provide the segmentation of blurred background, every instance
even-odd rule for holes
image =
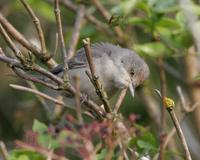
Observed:
[[[181,120],[181,124],[192,154],[193,158],[199,160],[200,140],[200,108],[198,104],[194,111],[189,113],[182,110],[180,96],[177,91],[177,86],[181,87],[182,92],[186,106],[190,108],[195,104],[200,102],[199,74],[200,34],[199,18],[200,14],[200,1],[180,0],[178,1],[172,0],[102,0],[101,2],[112,17],[109,21],[98,11],[92,1],[84,1],[86,7],[87,13],[97,18],[105,27],[109,34],[100,30],[99,27],[86,18],[83,23],[77,48],[78,49],[82,47],[81,39],[89,37],[93,43],[98,42],[109,42],[129,48],[135,51],[145,59],[149,66],[151,74],[149,78],[142,87],[138,88],[134,100],[128,93],[121,108],[121,112],[126,118],[133,113],[137,114],[139,118],[137,123],[147,127],[158,139],[159,135],[160,115],[161,107],[160,100],[156,95],[154,89],[160,89],[159,68],[158,59],[164,58],[164,67],[166,75],[167,89],[167,96],[172,98],[176,104],[176,113]],[[19,84],[27,86],[26,82],[18,78],[6,64],[0,62],[0,139],[10,145],[14,139],[23,139],[25,131],[31,129],[34,118],[43,121],[48,121],[45,117],[45,111],[35,95],[24,92],[20,92],[9,87],[9,84]],[[0,11],[16,29],[24,35],[28,40],[37,41],[38,37],[32,21],[24,8],[19,1],[13,0],[0,0]],[[40,20],[44,33],[48,50],[53,52],[55,48],[56,34],[56,26],[54,12],[54,8],[50,0],[27,0]],[[61,5],[61,12],[66,46],[68,46],[74,27],[76,13],[66,5]],[[0,46],[6,53],[11,55],[9,48],[0,34]],[[172,127],[172,122],[166,112],[166,132],[169,133]],[[120,27],[123,39],[118,36],[108,36],[114,35],[116,26]],[[60,62],[60,55],[56,54],[55,61]],[[71,0],[72,4],[79,4],[80,2],[75,0]],[[38,86],[40,90],[44,90],[44,87]],[[116,96],[111,101],[116,102]],[[173,136],[177,139],[176,135]]]

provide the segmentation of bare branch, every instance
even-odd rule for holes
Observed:
[[[111,108],[109,103],[107,95],[103,88],[102,84],[101,84],[97,75],[96,74],[95,68],[92,57],[92,53],[90,45],[90,39],[88,38],[84,39],[83,38],[83,43],[86,55],[89,65],[91,73],[91,74],[90,76],[89,72],[86,72],[91,81],[96,89],[96,92],[98,96],[99,96],[103,103],[105,108],[106,112],[110,113],[111,112]]]
[[[62,86],[64,86],[65,85],[63,80],[57,76],[53,74],[45,69],[35,64],[31,67],[29,68],[32,70],[37,72],[46,77],[47,77],[61,86],[62,87],[60,88],[50,83],[45,82],[35,77],[33,77],[24,73],[23,71],[24,69],[25,70],[23,65],[18,61],[15,59],[7,57],[0,48],[0,60],[10,65],[18,76],[24,79],[29,80],[33,82],[39,83],[43,85],[56,90],[60,89],[66,91],[68,91],[74,95],[76,94],[76,91],[74,87],[70,84],[68,84],[67,88],[63,88]],[[100,119],[101,120],[103,119],[104,113],[98,105],[91,100],[90,99],[86,99],[83,97],[85,96],[80,93],[80,98],[87,107],[89,109],[94,113],[96,114],[96,118]],[[22,70],[18,70],[14,67],[21,68]]]
[[[82,24],[85,12],[85,7],[82,5],[81,4],[78,8],[77,16],[76,18],[74,27],[72,36],[71,40],[69,44],[68,55],[68,59],[70,59],[74,57],[75,53],[76,47],[78,43],[79,38]]]
[[[16,68],[12,68],[13,70],[16,74],[17,75],[21,78],[25,80],[26,80],[36,83],[41,84],[47,87],[52,89],[57,90],[60,88],[50,83],[44,82],[46,81],[41,80],[36,77],[34,77],[25,73],[23,70],[20,70]]]
[[[56,33],[56,37],[55,40],[56,38],[55,43],[55,48],[53,54],[50,56],[55,57],[56,53],[57,53],[58,45],[58,33]]]
[[[41,48],[41,53],[45,55],[43,56],[47,56],[44,54],[47,54],[47,51],[45,41],[44,34],[39,20],[31,8],[25,0],[20,0],[20,1],[24,6],[25,8],[28,12],[32,19],[38,34],[40,40]]]
[[[117,114],[122,103],[126,95],[126,93],[128,89],[129,88],[126,88],[121,91],[116,103],[114,109],[114,113],[116,113]]]
[[[184,149],[185,155],[186,160],[192,160],[187,144],[187,143],[184,136],[183,132],[181,128],[178,120],[174,111],[174,109],[168,109],[168,111],[173,122],[176,129],[176,131],[180,139]]]
[[[104,7],[99,0],[92,0],[93,4],[94,4],[101,14],[107,21],[108,22],[109,21],[111,17],[110,13],[105,9],[107,8],[104,8]],[[125,36],[123,35],[125,35],[121,29],[121,28],[117,26],[115,27],[114,28],[115,32],[119,38],[119,39],[124,40]]]
[[[23,57],[22,59],[23,56],[20,51],[15,45],[6,32],[1,24],[0,25],[0,31],[5,40],[14,53],[17,58],[21,61],[23,61]]]
[[[74,111],[74,108],[66,105],[65,103],[50,96],[46,94],[41,92],[34,89],[28,88],[23,86],[11,84],[9,86],[17,90],[30,92],[42,97],[55,103],[56,104],[57,104],[61,105],[70,109],[73,109]]]
[[[105,26],[107,25],[105,25],[94,16],[90,14],[90,13],[86,11],[85,16],[86,19],[95,25],[96,25],[96,28],[100,31],[107,34],[107,35],[111,36],[113,34],[109,31],[108,27]],[[74,12],[78,12],[78,6],[70,1],[71,0],[60,0],[60,3],[67,8]]]
[[[14,67],[12,66],[19,68],[24,69],[23,65],[16,59],[11,58],[6,56],[0,47],[0,61],[1,61],[10,65],[10,67]]]
[[[68,81],[68,73],[67,75],[68,69],[68,65],[67,61],[68,57],[67,56],[65,44],[63,34],[63,32],[61,18],[59,4],[59,0],[56,0],[54,1],[55,5],[55,10],[54,8],[56,20],[58,33],[58,36],[61,43],[61,50],[63,62],[63,75],[64,81],[68,83],[69,79]]]
[[[159,160],[163,160],[164,145],[165,137],[164,138],[165,132],[164,130],[165,126],[165,110],[166,106],[165,105],[166,89],[166,79],[165,75],[164,66],[163,57],[159,57],[158,62],[160,74],[160,82],[161,88],[162,104],[161,120],[160,136],[160,147],[159,156]]]
[[[38,99],[40,103],[41,103],[45,110],[47,114],[47,116],[49,116],[51,112],[50,108],[43,97],[36,95],[36,96]],[[37,87],[36,86],[33,82],[29,81],[26,81],[27,83],[30,87],[31,88],[34,90],[38,91]]]
[[[76,95],[75,93],[76,108],[77,118],[79,122],[80,125],[84,124],[83,123],[83,118],[81,112],[82,114],[81,110],[80,97],[80,93],[79,95],[80,91],[80,77],[79,76],[75,76],[74,79],[75,83]]]
[[[43,62],[45,62],[50,68],[54,68],[57,64],[53,59],[45,56],[46,55],[41,54],[40,49],[38,48],[30,42],[20,33],[10,24],[4,16],[0,13],[0,22],[2,26],[3,26],[7,33],[8,33],[17,41],[26,48],[32,52],[33,52],[33,53],[37,58]]]
[[[5,145],[3,141],[0,141],[0,152],[4,160],[9,160],[9,157],[8,152]]]
[[[191,107],[187,106],[185,99],[185,97],[184,97],[180,86],[177,86],[176,88],[180,98],[181,103],[181,107],[183,110],[183,114],[181,118],[180,119],[180,123],[181,123],[187,114],[194,111],[195,110],[197,106],[199,106],[197,103],[195,104]],[[176,128],[174,126],[169,133],[168,133],[164,144],[164,148],[166,148],[169,142],[176,132]]]

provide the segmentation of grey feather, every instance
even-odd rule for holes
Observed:
[[[149,73],[149,69],[147,65],[142,58],[137,55],[136,53],[131,50],[127,49],[108,43],[104,43],[96,43],[91,45],[92,55],[96,70],[96,74],[97,74],[104,88],[107,93],[109,98],[115,94],[117,90],[122,89],[128,86],[134,92],[135,87],[139,85],[148,77]],[[76,53],[75,57],[69,60],[68,63],[69,69],[68,73],[69,75],[70,81],[74,86],[73,78],[76,74],[80,76],[80,91],[88,96],[97,103],[102,104],[99,98],[95,92],[96,92],[94,87],[90,81],[85,73],[86,70],[89,70],[89,68],[84,48],[80,48]],[[60,76],[62,76],[63,67],[60,65],[51,71],[51,72]],[[74,102],[73,97],[65,95],[66,103],[70,102]],[[131,75],[132,71],[134,71],[134,75]]]

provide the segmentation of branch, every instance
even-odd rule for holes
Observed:
[[[62,88],[65,84],[63,80],[45,69],[40,67],[41,66],[35,65],[31,66],[30,69],[36,72],[41,74],[46,77],[47,77],[61,86],[61,88],[58,87],[50,83],[45,82],[35,77],[29,76],[31,75],[27,75],[22,71],[25,70],[23,65],[18,61],[15,59],[7,57],[0,48],[0,60],[10,65],[16,73],[20,77],[24,79],[29,80],[33,82],[39,83],[44,85],[55,90],[61,89],[60,90],[68,91],[74,95],[76,94],[76,89],[70,84],[69,83],[67,88]],[[87,107],[89,109],[94,113],[95,113],[97,119],[102,120],[105,115],[104,116],[104,111],[95,103],[91,100],[90,99],[86,99],[83,97],[85,96],[80,93],[80,98]],[[20,70],[15,69],[15,67],[22,69],[22,70],[18,71]]]
[[[75,83],[76,95],[75,93],[76,108],[77,118],[80,125],[84,124],[83,123],[83,118],[81,112],[82,114],[81,110],[80,97],[80,93],[79,95],[80,91],[80,77],[79,76],[75,76],[74,79]]]
[[[64,41],[63,32],[61,18],[59,4],[59,0],[55,0],[54,3],[55,3],[54,6],[55,4],[54,8],[55,6],[54,10],[56,19],[57,28],[58,32],[58,36],[61,43],[61,49],[63,64],[63,75],[64,81],[68,83],[69,82],[68,75],[68,65],[67,60],[68,62],[67,58],[68,59],[66,51],[66,49]]]
[[[187,114],[194,111],[195,110],[198,105],[199,107],[198,103],[196,103],[191,107],[187,106],[185,99],[183,95],[182,90],[180,86],[176,86],[178,87],[176,88],[179,95],[180,100],[181,104],[181,106],[183,113],[182,117],[180,119],[180,123],[181,123]],[[166,148],[170,140],[176,132],[176,128],[174,126],[169,133],[168,133],[164,144],[164,148]]]
[[[85,12],[85,7],[82,5],[81,4],[78,8],[77,16],[76,18],[74,27],[72,36],[71,40],[69,44],[68,55],[68,59],[70,59],[74,57],[75,53],[76,47],[78,43],[79,38],[82,24]]]
[[[36,83],[41,84],[47,87],[55,90],[59,90],[59,87],[56,86],[50,83],[44,82],[46,81],[41,80],[36,77],[34,77],[25,73],[23,70],[20,70],[14,67],[12,68],[13,70],[16,74],[17,75],[21,78],[25,80],[26,80]]]
[[[23,56],[21,52],[15,45],[6,32],[2,25],[0,23],[0,31],[5,40],[11,49],[14,53],[17,58],[22,62],[23,60]]]
[[[16,59],[11,58],[6,56],[0,46],[0,61],[1,61],[8,64],[10,67],[14,67],[12,66],[22,69],[24,69],[23,65]]]
[[[164,132],[165,124],[165,110],[166,106],[165,105],[166,89],[166,79],[165,75],[164,66],[163,57],[160,57],[158,60],[159,69],[160,73],[160,82],[161,88],[162,104],[161,120],[160,136],[160,147],[159,156],[159,160],[163,160],[164,145],[165,137],[164,138],[165,134],[165,130]]]
[[[181,128],[178,120],[174,111],[173,107],[167,107],[167,109],[169,113],[175,127],[178,135],[180,139],[184,149],[185,155],[186,160],[192,160],[187,144],[187,143],[184,136],[183,132]]]
[[[87,20],[95,25],[97,29],[103,33],[105,33],[110,36],[112,36],[112,34],[104,24],[91,14],[90,13],[86,11],[85,16],[85,17]],[[60,3],[67,8],[74,12],[78,12],[78,6],[70,1],[71,0],[60,0]],[[52,0],[48,0],[50,1]]]
[[[117,114],[122,103],[126,95],[126,93],[128,89],[129,88],[126,88],[121,91],[117,101],[114,108],[114,113]]]
[[[33,89],[18,85],[10,84],[9,86],[17,90],[24,91],[28,92],[33,93],[44,98],[53,102],[56,104],[58,104],[68,108],[74,110],[74,108],[66,105],[65,103],[50,96],[37,90]]]
[[[4,160],[9,160],[9,157],[8,152],[5,145],[3,141],[0,141],[0,152]]]
[[[46,43],[45,45],[45,40],[42,28],[39,20],[31,8],[25,0],[20,0],[20,1],[28,12],[32,19],[38,34],[40,40],[41,48],[41,53],[45,55],[43,56],[48,56],[44,54],[47,54]]]
[[[57,64],[53,59],[45,56],[46,55],[41,54],[40,49],[38,48],[30,42],[20,33],[10,24],[4,16],[0,13],[0,24],[3,26],[7,33],[8,33],[17,41],[26,48],[34,54],[40,61],[44,62],[49,66],[47,67],[54,68]]]
[[[83,43],[86,55],[90,69],[91,73],[91,76],[86,70],[86,73],[90,79],[96,89],[96,92],[98,96],[99,96],[103,103],[105,108],[106,112],[110,113],[111,112],[111,108],[109,103],[107,95],[103,88],[102,84],[100,83],[99,78],[96,74],[96,72],[92,57],[92,53],[90,45],[90,39],[88,38],[84,39],[83,38]]]
[[[109,21],[111,17],[110,13],[105,9],[107,8],[104,8],[104,7],[99,0],[92,0],[93,4],[94,4],[101,14],[107,21],[108,22]],[[124,39],[125,41],[125,35],[123,31],[122,31],[120,27],[116,26],[115,28],[114,26],[114,30],[119,39],[123,41]]]
[[[47,112],[45,112],[49,119],[51,117],[49,117],[51,112],[50,108],[46,102],[44,98],[38,95],[35,96],[37,97],[39,101],[42,105],[44,108],[44,110]],[[31,88],[34,90],[38,91],[37,87],[36,86],[33,82],[29,81],[26,81],[27,83],[30,87]]]

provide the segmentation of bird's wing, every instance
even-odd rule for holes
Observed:
[[[110,56],[111,54],[116,52],[117,50],[121,49],[121,47],[113,45],[109,43],[105,43],[101,42],[102,43],[98,43],[92,44],[91,48],[92,50],[92,54],[93,58],[100,58],[105,55]],[[69,69],[86,68],[88,65],[87,59],[86,57],[84,48],[82,48],[78,50],[74,58],[73,58],[68,61],[68,65]],[[62,65],[63,64],[59,65],[51,71],[52,73],[57,74],[63,71],[63,69]]]

